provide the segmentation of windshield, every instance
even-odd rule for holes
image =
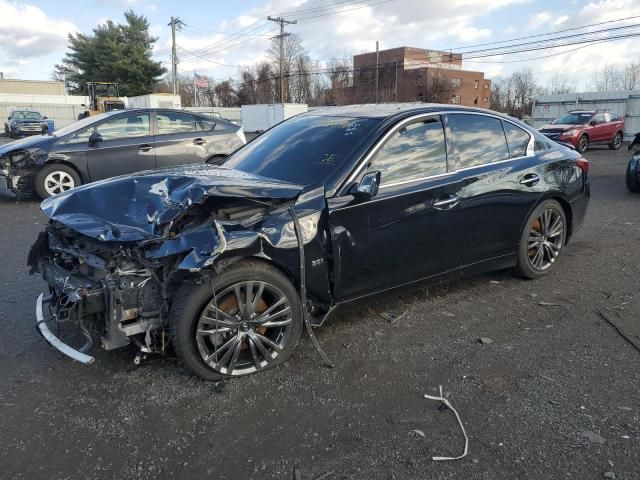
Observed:
[[[583,124],[587,123],[594,113],[590,112],[577,112],[575,113],[568,113],[561,116],[552,122],[552,124],[561,124],[574,125]]]
[[[379,119],[305,115],[294,117],[269,130],[243,147],[225,162],[223,166],[304,186],[323,183],[340,168],[353,152],[367,137],[380,121]]]
[[[23,111],[17,111],[19,112],[14,112],[13,118],[17,119],[18,120],[42,120],[43,118],[41,114],[37,112]]]
[[[103,114],[98,115],[86,117],[81,120],[74,122],[51,133],[52,136],[61,137],[71,133],[75,132],[92,124],[104,118],[109,114]]]

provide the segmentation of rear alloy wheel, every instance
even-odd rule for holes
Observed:
[[[565,243],[567,227],[565,214],[560,204],[554,200],[547,200],[537,207],[528,219],[520,242],[516,272],[523,277],[532,279],[547,274],[557,259]]]
[[[178,292],[170,317],[171,335],[177,352],[185,364],[201,377],[208,380],[247,375],[279,364],[289,356],[297,344],[302,328],[302,310],[297,292],[289,280],[278,270],[260,262],[245,261],[234,265],[211,280],[198,285],[188,285]]]
[[[67,191],[80,185],[81,181],[77,172],[72,168],[66,165],[60,164],[53,164],[45,166],[36,176],[35,181],[36,192],[42,199]]]
[[[583,134],[579,139],[576,149],[579,153],[584,153],[587,149],[589,144],[589,140],[586,134]]]
[[[621,147],[623,139],[622,133],[618,132],[614,137],[608,147],[612,150],[617,150]]]
[[[640,193],[640,180],[638,177],[638,172],[632,170],[632,162],[629,162],[626,172],[626,185],[628,189],[631,193]]]

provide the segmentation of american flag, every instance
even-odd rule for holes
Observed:
[[[209,86],[209,82],[208,77],[199,75],[194,73],[194,83],[197,88],[208,88]]]

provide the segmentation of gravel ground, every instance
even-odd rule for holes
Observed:
[[[333,370],[322,366],[308,339],[303,338],[292,358],[281,366],[258,375],[225,383],[222,389],[194,378],[176,359],[160,358],[133,365],[134,349],[111,352],[96,351],[97,362],[88,368],[60,356],[34,331],[34,300],[45,284],[36,276],[29,276],[25,263],[27,250],[45,221],[35,200],[16,201],[9,193],[0,192],[0,290],[0,318],[4,325],[0,343],[0,479],[150,479],[154,478],[277,479],[598,479],[612,471],[618,479],[640,479],[640,355],[598,314],[598,309],[640,344],[640,306],[636,297],[639,282],[640,196],[629,194],[623,185],[627,150],[614,153],[603,147],[586,153],[591,163],[592,200],[586,223],[547,278],[527,282],[499,272],[428,289],[413,289],[341,310],[316,334],[336,366]],[[439,384],[459,411],[470,438],[470,453],[463,461],[432,462],[431,455],[459,455],[464,444],[454,415],[422,396],[436,393]],[[378,314],[390,309],[407,313],[392,325]]]

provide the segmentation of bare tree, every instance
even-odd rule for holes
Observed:
[[[419,90],[418,94],[421,99],[426,102],[437,103],[450,103],[452,97],[455,91],[452,81],[444,75],[440,69],[428,69],[420,69],[416,83]]]
[[[549,94],[555,94],[576,93],[576,84],[570,81],[569,77],[564,73],[557,72],[549,78],[547,82],[545,91]]]
[[[495,110],[503,112],[515,117],[521,118],[531,114],[534,95],[540,91],[539,87],[536,83],[531,70],[526,68],[518,72],[513,73],[508,77],[500,77],[494,78],[492,82],[491,101],[491,108]]]
[[[330,105],[343,105],[351,103],[355,100],[353,85],[353,64],[351,58],[346,57],[342,59],[331,59],[327,65],[327,74],[329,87],[326,92],[325,104]]]

